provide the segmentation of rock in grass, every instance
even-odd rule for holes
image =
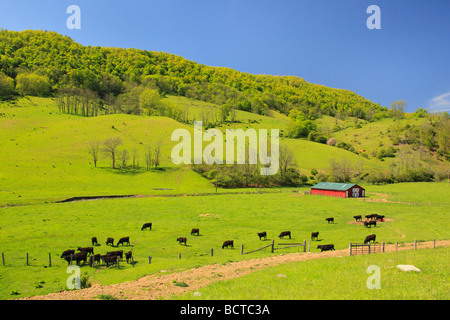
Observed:
[[[403,271],[414,271],[418,272],[422,271],[418,268],[412,265],[397,265],[397,269],[398,268]]]

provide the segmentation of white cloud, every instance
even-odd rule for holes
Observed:
[[[428,106],[431,112],[441,112],[450,111],[450,92],[448,92],[441,95],[435,97],[430,100]]]

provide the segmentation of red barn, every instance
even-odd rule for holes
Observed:
[[[311,194],[320,195],[339,197],[347,198],[351,197],[356,198],[365,196],[365,189],[361,187],[356,184],[342,183],[337,183],[321,182],[311,187]]]

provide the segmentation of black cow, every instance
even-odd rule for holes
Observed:
[[[222,246],[222,250],[223,249],[226,247],[230,247],[230,245],[233,249],[234,247],[234,241],[232,240],[227,240],[226,242],[225,240]]]
[[[369,220],[373,219],[376,215],[377,214],[371,214],[369,215],[365,215],[365,218]]]
[[[112,246],[114,246],[113,242],[114,244],[114,239],[109,237],[108,239],[107,237],[106,245],[110,244]]]
[[[87,251],[80,251],[82,252],[75,253],[73,256],[73,260],[76,261],[77,266],[79,264],[82,260],[84,264],[85,263],[87,262]]]
[[[92,246],[94,246],[98,245],[97,237],[93,237],[91,238]]]
[[[61,254],[61,258],[64,258],[66,256],[70,256],[71,254],[75,254],[75,250],[69,249],[67,250],[66,250]]]
[[[129,261],[132,257],[132,251],[128,251],[130,252],[125,253],[125,255],[127,263],[129,263]]]
[[[144,223],[141,229],[141,231],[147,228],[149,228],[151,231],[152,227],[152,223]]]
[[[93,247],[78,247],[78,249],[77,250],[81,252],[86,252],[88,254],[94,254],[94,250]]]
[[[191,231],[191,235],[196,234],[198,237],[199,233],[199,229],[197,228],[193,228]]]
[[[69,254],[69,255],[62,256],[62,258],[68,262],[68,266],[69,265],[72,263],[70,262],[74,260],[73,256],[74,258],[74,252],[73,254]]]
[[[335,244],[328,244],[326,245],[319,245],[318,244],[317,249],[321,249],[321,252],[325,251],[334,250],[335,250],[334,245]]]
[[[334,224],[334,219],[332,216],[331,218],[327,218],[325,219],[328,223],[333,222]]]
[[[315,240],[314,239],[318,240],[318,238],[319,232],[312,232],[311,235],[311,240]]]
[[[356,215],[358,216],[354,216],[352,217],[356,220],[354,221],[362,220],[362,216],[360,215]]]
[[[370,234],[372,235],[369,235],[365,238],[364,243],[365,244],[370,243],[370,241],[371,241],[375,242],[376,238],[376,235],[374,234]]]
[[[384,221],[385,216],[383,215],[377,215],[376,219],[380,221]]]
[[[92,267],[95,263],[96,261],[99,265],[101,260],[101,256],[100,254],[96,254],[91,256],[90,255],[89,261],[89,265]]]
[[[365,227],[369,227],[369,226],[371,227],[372,225],[376,226],[376,221],[364,221],[364,225]]]
[[[258,234],[260,241],[262,237],[263,238],[266,240],[267,239],[267,235],[265,231],[263,232],[257,233],[257,236]]]
[[[108,252],[107,251],[106,256],[119,256],[122,260],[123,256],[123,250],[120,250],[116,251]]]
[[[124,237],[120,239],[119,240],[116,246],[119,246],[120,244],[124,245],[122,244],[126,243],[129,245],[130,245],[129,238],[130,237]]]
[[[117,264],[118,256],[116,255],[103,255],[105,256],[101,256],[101,258],[107,266]]]
[[[289,231],[284,231],[280,233],[279,238],[281,239],[282,237],[289,236],[289,239],[291,239],[291,232]]]
[[[184,237],[179,237],[178,239],[177,237],[177,242],[178,240],[179,244],[184,243],[184,245],[186,245],[187,239]]]

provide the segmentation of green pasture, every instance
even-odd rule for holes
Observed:
[[[171,134],[176,129],[183,128],[193,133],[193,126],[180,123],[169,118],[115,114],[89,118],[59,113],[53,99],[32,97],[19,99],[15,104],[4,102],[0,104],[0,151],[2,162],[0,173],[0,205],[16,205],[51,202],[77,196],[123,195],[134,194],[165,194],[204,193],[215,192],[214,186],[205,179],[193,172],[190,167],[175,166],[171,160],[171,150],[178,142],[171,142]],[[282,138],[281,143],[287,145],[293,153],[296,166],[307,175],[312,169],[328,170],[331,161],[346,159],[354,164],[364,161],[365,169],[382,169],[385,163],[374,159],[365,159],[345,150],[304,140]],[[273,112],[272,117],[261,116],[237,110],[237,119],[242,122],[230,124],[226,128],[259,129],[285,128],[287,124],[286,116]],[[119,165],[121,152],[126,149],[128,153],[127,166],[131,167],[133,153],[137,153],[136,162],[140,167],[135,170],[111,170],[111,161],[102,150],[104,140],[119,137],[123,143],[118,147],[117,165]],[[218,107],[204,102],[169,96],[168,99],[181,107],[189,108],[191,116],[197,116],[202,109]],[[161,148],[160,167],[146,171],[144,150],[148,146],[153,150],[159,144]],[[99,160],[95,168],[91,155],[88,152],[91,144],[99,143]],[[226,127],[218,127],[224,132]]]
[[[318,252],[317,244],[333,243],[337,249],[347,249],[349,242],[362,242],[367,234],[377,234],[377,241],[390,243],[449,238],[448,206],[431,206],[427,207],[392,203],[365,202],[357,200],[305,195],[281,190],[277,193],[245,194],[226,194],[207,196],[190,196],[129,198],[62,203],[42,204],[0,208],[0,250],[5,255],[5,266],[0,266],[0,299],[7,299],[48,293],[64,289],[68,275],[66,271],[67,263],[59,258],[62,251],[80,246],[91,246],[91,237],[96,236],[100,242],[94,252],[102,254],[118,248],[105,246],[106,237],[112,237],[116,240],[129,235],[132,246],[119,247],[126,252],[132,250],[136,262],[134,266],[122,262],[120,269],[103,267],[95,268],[83,265],[82,273],[88,275],[91,283],[111,284],[136,279],[145,275],[164,271],[173,272],[204,265],[271,256],[270,249],[246,255],[240,255],[240,246],[244,244],[244,251],[250,251],[269,244],[273,238],[276,243],[296,243],[310,240],[311,231],[319,231],[319,241],[312,242],[311,252]],[[392,221],[381,223],[370,229],[352,223],[354,215],[373,213],[383,214]],[[292,239],[278,239],[279,232],[287,230],[292,231]],[[235,249],[221,249],[224,240],[234,240]],[[144,222],[153,222],[153,230],[139,231]],[[266,231],[268,235],[268,241],[260,241],[256,233]],[[188,237],[187,246],[178,244],[176,239],[181,236]],[[190,236],[191,228],[200,228],[200,236]],[[326,217],[335,217],[335,223],[327,224]],[[298,248],[285,249],[283,253],[298,252]],[[52,266],[48,267],[48,253],[52,255]],[[37,281],[44,281],[42,288],[36,288]],[[28,253],[30,266],[26,266],[26,253]],[[10,292],[20,292],[17,296],[12,296]],[[212,248],[215,255],[209,256]],[[148,256],[153,258],[148,265]]]
[[[439,247],[435,249],[427,249],[393,252],[371,255],[330,258],[289,263],[264,269],[238,278],[217,282],[197,291],[172,299],[211,300],[229,299],[236,300],[448,300],[450,290],[449,286],[450,248]],[[369,289],[367,285],[368,279],[371,286],[376,282],[371,277],[376,274],[368,266],[375,266],[379,268],[380,280],[380,288]],[[410,271],[406,273],[397,268],[399,264],[415,265],[421,272]]]

